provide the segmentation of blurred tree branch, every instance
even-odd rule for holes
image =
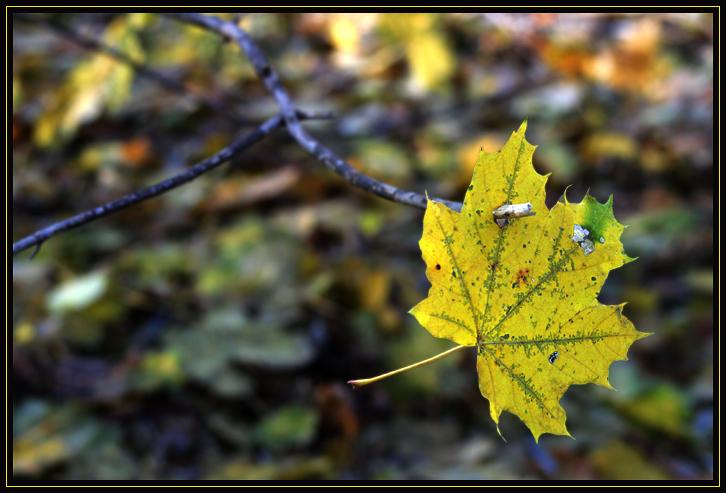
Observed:
[[[299,145],[319,160],[327,167],[341,176],[352,185],[361,189],[392,201],[424,209],[427,203],[427,196],[416,192],[401,189],[387,183],[379,181],[359,171],[309,134],[301,125],[295,111],[293,102],[276,72],[271,66],[263,53],[249,35],[235,23],[226,21],[213,16],[194,13],[168,14],[174,18],[205,28],[237,43],[251,62],[258,76],[275,99],[285,120],[287,132],[296,140]],[[460,210],[461,203],[435,198],[433,200],[440,202],[455,210]]]
[[[205,28],[237,43],[251,61],[257,74],[275,99],[280,110],[280,114],[268,120],[251,132],[241,137],[223,150],[193,166],[189,170],[120,198],[45,227],[13,243],[13,255],[35,245],[37,250],[44,241],[57,234],[77,227],[178,187],[217,167],[260,140],[276,128],[284,126],[299,145],[352,185],[361,189],[392,201],[424,209],[427,203],[427,196],[413,191],[405,190],[375,179],[359,171],[309,134],[301,125],[301,120],[317,118],[330,118],[329,114],[306,113],[296,109],[292,100],[274,69],[270,65],[263,53],[246,32],[233,23],[215,17],[192,13],[168,14],[173,18]],[[82,37],[55,22],[48,21],[52,27],[76,38],[83,45],[98,49],[131,66],[140,73],[155,80],[174,91],[187,93],[186,86],[137,62],[114,48],[97,41]],[[462,203],[433,198],[455,210],[461,210]]]
[[[241,136],[231,144],[212,156],[196,164],[189,169],[172,177],[112,201],[53,224],[21,239],[13,244],[13,254],[20,252],[32,246],[39,246],[50,237],[119,211],[137,203],[164,193],[189,182],[228,161],[233,157],[261,140],[276,128],[285,125],[285,120],[280,114],[267,120],[256,129]],[[303,120],[329,118],[330,114],[320,113],[309,113],[296,110],[296,117]]]

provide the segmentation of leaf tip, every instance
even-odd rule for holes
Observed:
[[[528,118],[525,118],[522,123],[518,129],[515,133],[516,134],[522,133],[522,134],[526,133],[526,131],[528,124]]]
[[[570,203],[567,197],[567,192],[572,186],[572,184],[566,186],[559,201],[565,203],[563,204],[568,205]]]
[[[540,438],[543,433],[541,432],[536,432],[536,434],[533,430],[532,432],[535,443],[536,444],[538,444]]]

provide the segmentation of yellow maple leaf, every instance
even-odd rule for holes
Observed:
[[[624,253],[620,237],[624,227],[613,217],[612,198],[602,205],[588,194],[579,204],[570,203],[565,198],[549,210],[545,204],[545,185],[547,177],[537,173],[531,163],[535,147],[525,140],[526,121],[496,153],[481,152],[461,210],[457,212],[436,201],[428,201],[420,245],[431,285],[428,296],[409,312],[435,337],[448,339],[460,345],[432,358],[376,378],[350,382],[360,385],[424,364],[466,347],[476,348],[480,392],[489,400],[491,417],[498,426],[501,412],[508,411],[518,416],[531,431],[537,441],[542,433],[569,435],[565,424],[566,414],[559,401],[571,384],[595,383],[609,388],[608,369],[613,360],[626,360],[631,343],[649,334],[637,331],[622,313],[623,305],[609,306],[600,304],[596,298],[610,271],[633,260]],[[495,221],[493,211],[510,204],[527,204],[534,215]]]
[[[449,339],[461,345],[476,347],[480,391],[489,400],[491,418],[498,424],[502,411],[507,410],[521,418],[537,440],[542,433],[569,435],[565,423],[565,412],[558,402],[571,384],[594,383],[609,387],[608,368],[613,361],[627,359],[627,350],[634,341],[649,334],[637,331],[622,314],[622,306],[601,305],[596,298],[610,271],[632,260],[624,252],[620,237],[624,227],[614,218],[611,199],[602,205],[588,194],[579,205],[564,200],[548,210],[544,202],[546,177],[537,173],[531,163],[535,147],[525,140],[525,122],[497,153],[481,152],[461,212],[456,212],[437,202],[429,201],[424,220],[424,230],[420,245],[431,285],[428,297],[410,311],[433,336]],[[535,215],[510,220],[501,227],[491,213],[503,204],[530,203]]]

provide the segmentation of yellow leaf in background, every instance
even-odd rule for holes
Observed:
[[[590,460],[601,479],[624,480],[665,480],[669,479],[668,475],[633,446],[622,442],[618,440],[614,440],[603,447],[593,451],[590,455]]]
[[[391,63],[387,59],[387,51],[385,47],[375,54],[366,52],[366,48],[370,48],[365,42],[368,34],[376,25],[380,14],[366,13],[336,13],[334,14],[321,14],[323,22],[323,27],[315,27],[312,32],[317,33],[322,29],[327,32],[327,36],[334,49],[333,59],[340,67],[354,68],[368,74],[373,74],[386,70]]]
[[[21,439],[13,448],[13,472],[23,474],[36,474],[44,469],[49,464],[54,464],[65,458],[67,454],[65,442],[58,438],[53,438],[37,443],[28,443]]]
[[[434,28],[437,18],[437,14],[421,13],[415,13],[411,14],[381,14],[378,27],[384,33],[401,41],[407,42],[412,40],[423,32],[428,31]]]
[[[610,271],[632,260],[624,253],[620,237],[624,227],[614,219],[611,200],[602,205],[588,195],[577,205],[565,200],[548,209],[545,204],[545,176],[538,174],[531,163],[535,147],[525,140],[526,123],[495,153],[481,152],[461,212],[456,212],[437,202],[428,201],[420,245],[431,287],[427,297],[410,311],[432,335],[477,348],[477,367],[481,393],[489,400],[491,417],[497,425],[503,410],[519,416],[537,440],[542,433],[569,435],[565,422],[565,412],[558,402],[570,385],[592,383],[608,387],[608,368],[613,361],[626,359],[629,345],[648,334],[637,331],[622,313],[622,305],[610,306],[600,304],[596,299]],[[512,219],[501,228],[493,219],[492,211],[503,204],[530,203],[536,215]]]
[[[335,49],[343,54],[347,55],[356,54],[360,46],[360,28],[354,17],[344,14],[333,14],[328,25],[328,36]]]
[[[624,133],[610,132],[598,132],[589,136],[583,145],[583,154],[589,159],[594,160],[605,157],[625,159],[631,159],[635,158],[638,151],[638,144],[632,137]]]
[[[410,40],[406,48],[407,57],[412,71],[414,84],[425,91],[439,88],[447,82],[455,70],[455,61],[450,49],[441,35],[435,31],[427,31]]]
[[[375,270],[369,272],[364,275],[364,281],[360,287],[361,305],[367,309],[374,311],[379,310],[385,306],[388,300],[389,291],[391,284],[391,276],[388,271],[380,270]]]
[[[690,431],[687,422],[691,416],[688,395],[676,387],[664,384],[652,388],[638,396],[624,402],[616,404],[617,409],[635,422],[640,423],[644,426],[675,437],[687,438]]]
[[[418,13],[416,14],[384,14],[380,16],[379,27],[383,34],[403,44],[411,72],[411,78],[414,91],[429,91],[444,87],[453,74],[456,68],[456,61],[442,31],[438,26],[438,15]]]
[[[98,427],[96,423],[81,416],[71,406],[64,406],[52,411],[48,411],[32,404],[26,404],[26,408],[32,406],[36,408],[34,412],[40,412],[35,420],[27,425],[21,425],[13,431],[13,473],[23,475],[35,475],[72,458],[91,443],[98,433]],[[22,409],[18,413],[23,416]]]
[[[54,96],[36,122],[34,136],[35,143],[42,148],[59,144],[72,137],[81,125],[96,118],[105,110],[117,111],[129,97],[134,75],[132,68],[102,53],[96,53],[87,60],[77,65],[68,76],[60,90]],[[120,17],[113,21],[106,30],[103,38],[106,43],[118,49],[135,60],[143,61],[144,54],[138,39],[138,29],[144,26],[148,18],[147,14],[134,14]]]
[[[32,342],[35,338],[37,334],[35,327],[27,320],[20,323],[15,327],[14,332],[14,343],[18,345],[26,344]]]
[[[20,78],[14,75],[12,82],[12,102],[13,112],[15,112],[17,107],[19,107],[23,99],[23,95],[22,84]]]

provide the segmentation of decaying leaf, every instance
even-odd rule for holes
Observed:
[[[456,212],[437,202],[429,201],[424,219],[424,230],[420,245],[431,287],[427,297],[410,311],[432,335],[476,348],[480,392],[489,400],[491,418],[498,424],[501,413],[506,410],[518,416],[532,432],[536,440],[544,433],[569,435],[565,423],[565,412],[558,402],[571,384],[595,383],[610,388],[607,369],[613,361],[626,359],[629,345],[648,334],[637,331],[622,313],[623,305],[609,306],[600,304],[596,298],[610,271],[633,260],[624,253],[620,237],[624,227],[613,218],[612,199],[601,205],[589,194],[578,204],[571,203],[565,198],[549,210],[545,204],[545,183],[548,178],[534,171],[532,160],[535,147],[525,140],[526,122],[497,153],[481,152],[461,212]],[[517,218],[496,224],[492,212],[503,205],[531,203],[535,216]]]

